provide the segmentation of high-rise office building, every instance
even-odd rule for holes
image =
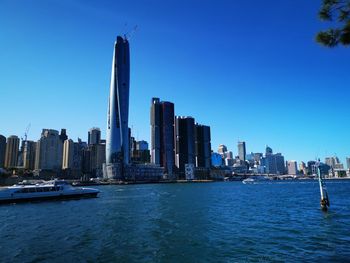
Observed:
[[[150,115],[151,129],[151,163],[160,165],[161,163],[160,159],[161,155],[161,108],[160,99],[158,98],[152,98],[151,105]]]
[[[66,133],[66,129],[61,129],[61,132],[59,136],[62,143],[64,143],[64,141],[68,139],[68,137]]]
[[[316,163],[317,165],[316,161],[311,160],[313,161],[308,161],[307,164],[307,170],[308,170],[307,174],[310,175],[317,174],[317,168]]]
[[[131,150],[131,162],[134,164],[143,164],[150,163],[150,152],[148,148],[148,144],[145,140],[137,141],[133,138],[135,137],[131,137],[132,145]]]
[[[90,145],[88,148],[90,149],[90,162],[91,176],[96,177],[102,177],[103,175],[103,165],[106,161],[106,145],[101,143],[99,144]]]
[[[13,135],[7,138],[5,157],[5,161],[4,166],[6,168],[15,168],[17,165],[17,161],[19,150],[19,146],[20,140],[17,136]]]
[[[196,167],[210,168],[211,166],[211,140],[210,127],[208,126],[196,124],[195,127],[194,138],[195,136],[195,151]]]
[[[158,164],[163,167],[165,172],[171,179],[173,175],[173,169],[175,164],[174,149],[174,117],[175,119],[174,110],[174,104],[166,101],[162,101],[158,98],[152,98],[151,105],[150,115],[151,129],[151,162],[154,164]]]
[[[0,168],[4,168],[5,159],[6,147],[6,137],[2,135],[0,135]]]
[[[62,166],[63,150],[63,144],[59,134],[57,130],[47,129],[42,129],[41,137],[37,143],[36,148],[35,169],[57,170],[61,170]]]
[[[118,36],[114,46],[114,50],[112,62],[110,89],[108,110],[107,117],[106,155],[106,176],[110,178],[115,178],[122,177],[122,167],[129,163],[130,156],[129,130],[128,126],[129,104],[129,87],[130,69],[129,46],[128,39]]]
[[[305,162],[301,161],[299,164],[299,169],[302,173],[303,175],[307,175],[307,168]]]
[[[27,140],[25,141],[24,141],[23,160],[23,165],[24,169],[29,170],[34,170],[35,168],[35,164],[36,146],[36,142]]]
[[[149,150],[148,147],[148,142],[143,140],[139,141],[137,141],[136,144],[136,150],[142,150],[140,151],[145,150]]]
[[[335,157],[326,157],[325,159],[325,163],[332,168],[338,170],[336,169],[340,170],[339,169],[341,170],[345,168],[344,167],[342,163],[340,161],[338,157],[334,156]]]
[[[265,166],[265,169],[266,173],[271,174],[281,174],[279,175],[285,174],[285,167],[284,156],[280,153],[275,154],[269,153],[267,153],[264,158],[263,156],[260,161],[260,166]]]
[[[260,161],[263,156],[263,153],[254,153],[254,160],[256,164],[260,164]]]
[[[244,141],[240,142],[238,142],[238,154],[239,158],[241,161],[245,161],[246,157],[246,146]]]
[[[62,169],[81,170],[82,154],[82,147],[80,143],[78,142],[72,142],[74,141],[70,139],[66,139],[64,143],[63,148],[63,152]]]
[[[265,155],[269,155],[274,153],[273,152],[272,148],[266,145],[265,154]]]
[[[298,173],[297,162],[293,160],[289,161],[287,163],[288,174],[291,175],[297,175]]]
[[[227,147],[225,145],[221,144],[222,145],[219,145],[218,149],[218,153],[222,155],[224,155],[225,152],[227,152]]]
[[[101,132],[99,128],[94,127],[90,129],[88,133],[88,143],[89,145],[94,144],[99,144],[101,139]]]
[[[175,119],[175,129],[176,139],[175,148],[176,158],[175,162],[177,167],[179,170],[179,175],[181,179],[185,179],[185,165],[195,165],[195,152],[194,129],[194,118],[190,117],[183,117],[177,116]]]
[[[347,165],[347,169],[350,169],[350,157],[347,157],[346,160]]]

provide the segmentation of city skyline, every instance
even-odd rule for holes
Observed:
[[[130,125],[134,137],[150,142],[149,102],[152,97],[159,97],[176,105],[177,115],[194,115],[199,123],[205,123],[211,126],[213,151],[220,144],[226,144],[231,151],[235,152],[237,140],[247,141],[247,152],[262,152],[267,143],[277,152],[283,152],[287,160],[306,161],[336,155],[345,163],[345,157],[349,156],[350,143],[347,139],[349,125],[345,122],[350,110],[343,107],[350,93],[342,83],[349,83],[346,68],[349,55],[346,48],[326,49],[317,45],[313,40],[314,35],[321,26],[317,18],[318,3],[303,3],[304,10],[298,10],[299,1],[276,5],[261,24],[268,37],[260,39],[259,44],[252,44],[252,38],[245,33],[254,27],[243,14],[232,18],[224,9],[247,12],[248,8],[244,3],[239,7],[222,2],[213,8],[213,12],[222,12],[222,19],[228,22],[243,21],[244,28],[231,23],[214,34],[218,27],[213,24],[206,33],[193,31],[201,24],[210,25],[211,20],[205,17],[212,4],[206,3],[198,8],[202,13],[191,16],[185,12],[179,27],[174,24],[174,15],[182,14],[180,7],[185,5],[181,1],[165,25],[157,24],[169,14],[168,5],[158,3],[157,9],[165,12],[148,21],[139,9],[128,20],[129,24],[139,24],[139,30],[133,35],[130,104]],[[79,137],[87,141],[87,129],[96,126],[101,128],[102,137],[106,137],[105,116],[108,93],[111,42],[119,32],[127,32],[131,26],[124,26],[125,20],[114,4],[106,2],[115,15],[102,6],[97,7],[96,11],[91,10],[92,3],[51,2],[53,6],[49,6],[42,0],[32,5],[25,3],[3,2],[0,14],[1,28],[4,38],[0,43],[4,59],[0,63],[4,77],[0,81],[0,96],[5,99],[2,106],[7,113],[1,115],[1,133],[7,137],[14,134],[22,138],[28,122],[33,124],[27,138],[37,140],[43,128],[54,129],[67,128],[69,137],[75,140]],[[289,35],[283,34],[282,26],[274,26],[275,19],[283,17],[273,12],[292,9],[284,15],[292,19],[291,25],[283,20],[283,25],[292,30]],[[96,26],[89,30],[80,22],[79,17],[89,25],[97,19],[97,25],[106,29],[99,34]],[[221,50],[213,49],[213,54],[207,52],[211,41],[219,46]],[[301,11],[306,18],[299,20],[292,13],[296,10]],[[131,10],[131,6],[125,3],[120,6],[128,14]],[[23,79],[16,77],[19,67],[23,67]],[[281,45],[275,45],[279,37],[272,35],[273,28],[279,34]],[[58,10],[63,10],[68,22],[62,21]],[[117,26],[113,28],[106,25],[113,20]],[[189,29],[181,31],[183,25],[189,25]],[[219,61],[218,66],[212,67],[213,61]],[[305,28],[298,28],[301,23],[305,21]],[[295,40],[291,45],[285,42],[290,39]],[[63,31],[70,23],[75,26]],[[252,10],[255,15],[260,4]],[[258,26],[257,37],[262,36]],[[236,40],[243,37],[247,38],[242,42]],[[266,4],[273,7],[274,0]],[[48,25],[41,24],[47,18]],[[55,50],[55,54],[49,53],[49,49]],[[38,37],[30,39],[31,33]],[[15,98],[16,104],[9,98]],[[23,28],[24,21],[29,21]]]

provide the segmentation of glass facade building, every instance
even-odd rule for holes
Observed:
[[[129,134],[128,124],[129,106],[129,89],[130,65],[129,44],[127,39],[122,37],[118,36],[114,46],[114,50],[112,62],[110,89],[108,109],[107,119],[106,142],[106,165],[115,164],[122,166],[129,163],[130,157]],[[113,174],[112,177],[116,177]]]

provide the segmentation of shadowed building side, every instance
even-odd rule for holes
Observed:
[[[205,125],[195,124],[195,149],[196,163],[196,167],[201,167],[209,169],[211,166],[211,142],[210,127]]]
[[[161,102],[159,98],[152,98],[151,110],[151,114],[150,118],[151,122],[151,162],[164,168],[165,173],[168,179],[174,179],[174,168],[175,164],[174,145],[174,104],[170,102],[164,101]]]
[[[6,147],[6,137],[2,135],[0,135],[0,168],[4,168],[5,159]]]
[[[194,118],[190,117],[183,117],[177,116],[175,119],[175,132],[176,136],[175,139],[176,141],[175,146],[175,150],[176,156],[175,163],[179,173],[179,179],[186,179],[185,170],[186,166],[193,166],[194,168],[195,162],[195,152],[194,123]]]

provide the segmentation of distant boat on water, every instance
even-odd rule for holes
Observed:
[[[264,182],[271,181],[271,179],[265,176],[252,176],[248,178],[243,180],[242,183],[245,184],[254,184]]]

